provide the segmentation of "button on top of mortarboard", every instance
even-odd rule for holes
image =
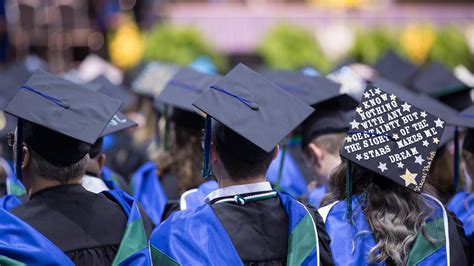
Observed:
[[[273,150],[280,141],[314,111],[311,107],[295,96],[286,92],[276,85],[244,65],[240,64],[235,67],[226,75],[210,87],[210,89],[197,99],[193,104],[197,108],[204,112],[252,143],[264,151],[269,152]]]
[[[423,109],[418,108],[416,98],[409,101],[402,100],[398,95],[384,91],[383,88],[378,88],[368,85],[364,93],[360,104],[356,109],[356,116],[350,123],[350,129],[340,150],[341,156],[361,166],[366,168],[416,192],[420,192],[427,178],[430,166],[438,148],[442,134],[446,125],[445,121]]]

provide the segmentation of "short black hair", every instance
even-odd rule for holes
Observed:
[[[91,159],[95,158],[102,153],[103,142],[103,137],[100,137],[91,147],[90,152],[89,150],[89,155]]]
[[[262,150],[257,146],[225,126],[219,124],[213,127],[213,134],[212,139],[218,154],[230,178],[237,180],[241,180],[260,175],[265,175],[273,159],[274,149],[268,153]],[[225,132],[227,136],[232,135],[227,141],[231,140],[238,143],[237,149],[234,145],[225,142],[218,136]],[[253,151],[253,155],[246,152],[239,151],[238,148],[247,151]]]

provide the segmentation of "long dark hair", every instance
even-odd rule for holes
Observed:
[[[432,210],[425,202],[422,196],[392,181],[369,170],[353,164],[352,169],[352,195],[365,195],[364,207],[363,211],[373,232],[376,243],[374,247],[369,251],[368,258],[370,263],[374,263],[387,262],[399,265],[406,264],[410,251],[419,231],[421,230],[426,239],[432,242],[434,241],[427,235],[425,221],[431,214]],[[326,197],[323,203],[333,202],[339,200],[345,200],[346,192],[346,179],[348,163],[344,160],[335,170],[330,179],[331,192]],[[431,189],[427,183],[423,190],[429,194],[433,194]]]

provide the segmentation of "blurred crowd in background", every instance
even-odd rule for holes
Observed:
[[[162,117],[163,109],[156,108],[153,99],[180,66],[188,66],[205,73],[225,73],[240,61],[256,69],[282,69],[302,72],[311,76],[323,75],[341,84],[341,92],[357,96],[362,92],[365,82],[374,78],[378,74],[371,68],[387,51],[393,51],[404,60],[420,68],[433,62],[441,63],[468,87],[474,87],[474,5],[472,1],[410,0],[303,0],[296,1],[272,0],[223,0],[195,1],[107,0],[85,1],[61,0],[2,0],[0,4],[0,77],[4,86],[20,87],[35,69],[44,69],[77,82],[85,84],[102,76],[106,78],[111,86],[120,87],[125,101],[124,112],[140,126],[105,138],[104,149],[108,156],[107,165],[128,182],[135,170],[149,160],[157,161],[163,137],[159,130],[165,127]],[[11,162],[11,151],[6,145],[6,134],[15,123],[8,123],[9,117],[1,112],[0,127],[4,141],[1,156]],[[6,103],[9,97],[2,86],[2,97]],[[196,156],[194,165],[199,165],[202,156]],[[181,186],[182,192],[197,185]]]

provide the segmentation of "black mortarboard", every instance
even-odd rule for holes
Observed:
[[[98,77],[84,85],[88,87],[88,88],[106,95],[119,100],[123,102],[121,111],[128,110],[134,102],[134,94],[123,87],[112,83],[103,75],[99,75]]]
[[[181,68],[168,82],[161,93],[155,98],[155,108],[158,109],[162,106],[165,105],[173,107],[170,117],[171,120],[182,125],[201,129],[204,124],[204,119],[199,110],[191,104],[213,84],[220,78],[220,76],[202,73],[189,68]]]
[[[431,163],[436,153],[445,125],[443,120],[425,110],[419,108],[417,99],[413,98],[408,101],[403,100],[397,95],[372,86],[368,84],[360,104],[356,109],[356,116],[350,123],[351,127],[340,151],[341,156],[359,165],[396,182],[416,192],[420,192],[428,174]]]
[[[160,63],[156,62],[152,62],[147,64],[145,68],[141,72],[137,79],[134,80],[132,84],[132,88],[136,93],[141,95],[155,97],[153,96],[159,95],[167,83],[174,75],[179,69],[179,67],[175,65]]]
[[[211,88],[196,100],[193,105],[207,114],[206,127],[206,136],[209,128],[209,117],[215,118],[224,128],[216,133],[217,137],[225,144],[225,148],[239,159],[252,162],[258,161],[263,156],[271,152],[281,140],[313,112],[313,109],[297,97],[288,93],[244,65],[239,64],[217,82],[209,87]],[[256,151],[251,153],[243,153],[249,150]]]
[[[454,108],[459,111],[463,110],[473,104],[470,96],[471,88],[456,78],[454,74],[442,64],[438,63],[433,63],[426,66],[417,73],[412,82],[412,87],[415,91],[429,95],[432,97],[437,98],[444,103]]]
[[[399,84],[408,85],[415,74],[417,70],[417,66],[408,61],[408,60],[401,57],[396,53],[394,51],[390,50],[381,57],[379,59],[374,66],[374,68],[380,76]]]
[[[75,163],[89,152],[90,145],[94,143],[104,130],[111,119],[121,106],[121,102],[102,94],[86,89],[80,85],[57,77],[51,74],[36,70],[7,106],[5,111],[19,118],[19,122],[23,122],[25,129],[23,133],[24,142],[35,151],[52,163],[63,165]],[[18,125],[18,137],[20,142],[22,126]]]
[[[346,94],[341,94],[336,96],[313,105],[312,105],[317,111],[312,113],[302,124],[302,147],[303,149],[316,137],[326,134],[348,132],[350,119],[353,115],[352,109],[353,110],[358,106],[358,102],[352,97]]]
[[[382,78],[380,78],[372,84],[377,87],[382,88],[387,92],[395,95],[399,98],[406,101],[411,101],[416,100],[416,103],[419,108],[428,111],[434,115],[439,117],[443,120],[448,124],[452,126],[469,127],[474,127],[474,120],[470,120],[466,119],[459,115],[458,111],[435,99],[425,95],[414,92],[401,85],[387,80]]]
[[[313,77],[307,76],[301,73],[284,70],[267,70],[262,72],[263,76],[285,91],[298,97],[309,105],[313,105],[320,102],[331,98],[339,94],[340,84],[334,82],[324,77]]]

